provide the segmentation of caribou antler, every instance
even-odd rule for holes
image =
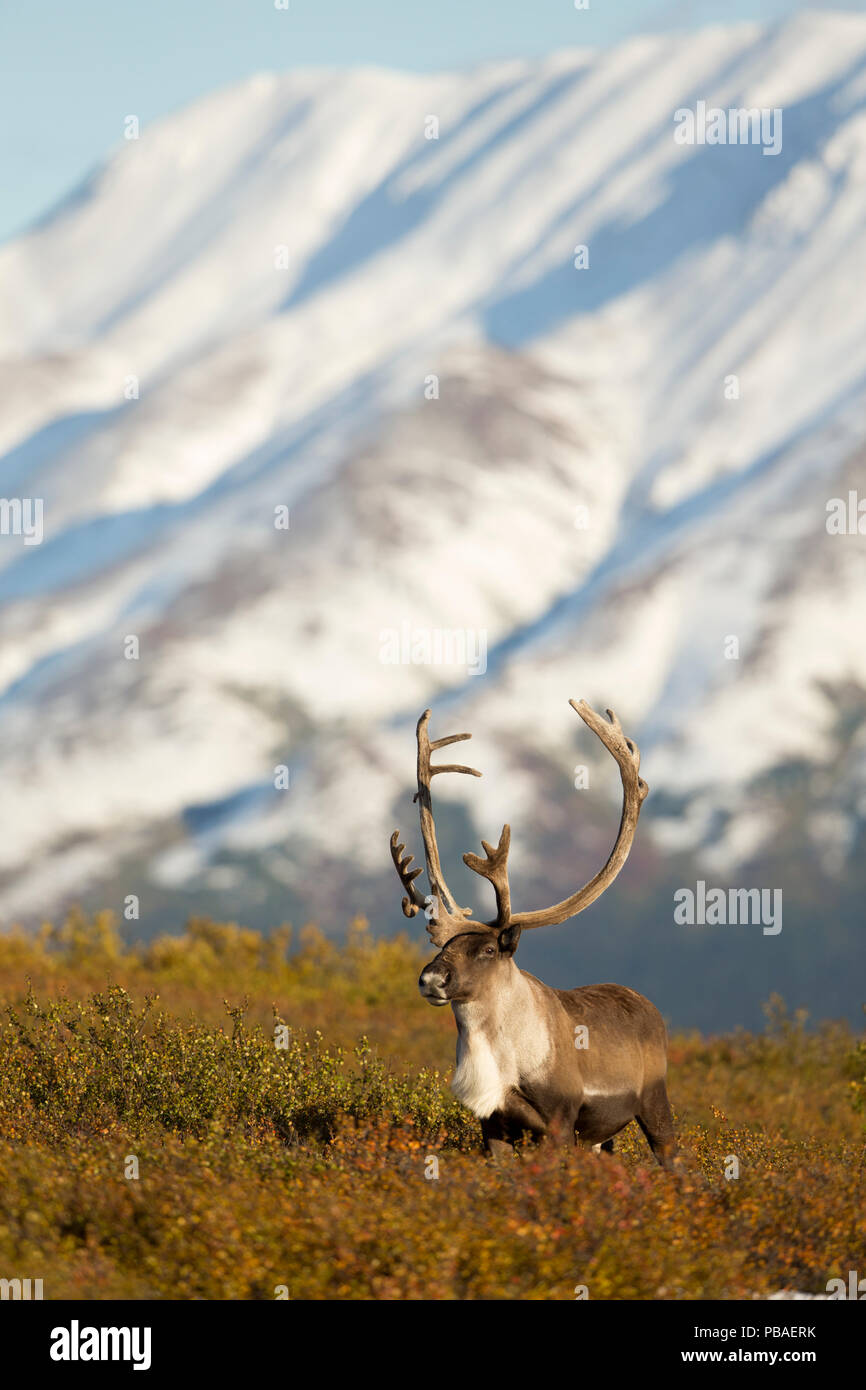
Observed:
[[[459,906],[447,886],[441,866],[432,809],[431,790],[432,777],[439,773],[454,772],[480,777],[481,773],[475,769],[459,764],[431,765],[431,753],[439,749],[470,738],[471,734],[457,734],[430,741],[427,726],[432,713],[429,708],[420,717],[417,727],[417,791],[413,800],[419,804],[421,827],[431,899],[421,898],[413,882],[420,869],[412,870],[407,880],[407,869],[412,856],[400,862],[396,849],[399,832],[395,831],[391,838],[392,856],[402,883],[410,891],[411,903],[404,899],[404,914],[414,916],[418,908],[426,905],[427,930],[433,943],[440,946],[463,929],[472,910]]]
[[[614,880],[625,862],[633,840],[641,807],[649,789],[647,783],[639,776],[640,753],[636,743],[624,734],[618,719],[612,710],[607,710],[608,722],[600,716],[584,701],[569,700],[570,704],[613,756],[619,765],[623,789],[623,805],[620,826],[616,841],[605,866],[588,882],[568,898],[545,910],[515,914],[511,919],[512,925],[527,929],[560,923],[582,911],[600,896]]]
[[[496,849],[482,840],[486,858],[471,853],[463,856],[466,866],[493,884],[497,909],[496,919],[486,923],[466,924],[472,910],[460,907],[448,889],[442,871],[435,831],[430,788],[432,777],[441,771],[481,776],[477,770],[460,764],[431,765],[431,752],[471,737],[468,733],[453,735],[430,742],[427,727],[432,712],[426,709],[417,724],[417,792],[413,800],[419,803],[421,826],[431,897],[425,900],[413,882],[422,871],[420,866],[410,870],[412,856],[401,857],[405,846],[399,843],[399,830],[391,835],[391,852],[395,867],[407,894],[402,903],[404,915],[411,918],[424,907],[428,931],[433,943],[440,946],[462,931],[488,928],[499,931],[508,926],[529,929],[560,923],[582,911],[600,896],[617,876],[629,853],[642,803],[649,791],[646,782],[639,776],[640,753],[636,744],[625,735],[613,710],[607,710],[608,720],[601,717],[584,701],[568,701],[613,756],[620,769],[623,791],[623,805],[618,837],[605,866],[589,882],[566,899],[548,909],[512,914],[507,868],[511,828],[505,824]]]
[[[422,864],[411,870],[409,866],[415,857],[410,854],[401,859],[405,846],[399,842],[399,831],[395,829],[390,840],[391,855],[400,880],[407,894],[402,900],[402,908],[404,915],[408,918],[414,917],[420,908],[425,907],[425,900],[416,887],[414,881],[423,871]]]
[[[510,890],[507,873],[507,860],[510,843],[510,827],[507,823],[503,828],[498,845],[495,849],[485,841],[481,841],[486,856],[484,860],[473,854],[463,854],[463,861],[472,870],[490,881],[494,888],[497,908],[497,917],[494,925],[499,928],[505,927],[511,921],[510,900]]]

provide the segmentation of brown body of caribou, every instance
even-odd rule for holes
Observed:
[[[461,733],[430,742],[427,725],[432,711],[425,711],[418,723],[417,793],[430,895],[423,898],[414,883],[422,868],[411,868],[396,830],[391,838],[392,858],[406,893],[402,906],[407,918],[424,909],[430,938],[440,953],[422,970],[418,988],[433,1006],[451,1004],[458,1028],[457,1063],[451,1089],[480,1118],[485,1150],[495,1156],[524,1136],[612,1149],[614,1136],[634,1119],[640,1125],[656,1158],[665,1169],[673,1166],[677,1148],[666,1088],[667,1043],[664,1023],[653,1003],[633,990],[611,983],[561,990],[551,988],[516,966],[514,956],[522,930],[560,923],[589,906],[611,883],[627,858],[648,786],[639,775],[640,753],[610,709],[605,721],[584,702],[569,702],[616,760],[623,785],[623,808],[618,836],[604,869],[574,894],[547,910],[513,913],[507,871],[510,830],[506,824],[496,848],[482,841],[486,857],[464,854],[466,866],[490,881],[496,896],[497,916],[488,923],[470,922],[471,910],[459,907],[445,884],[437,846],[430,790],[433,775],[443,772],[481,774],[460,764],[431,765],[431,752],[471,736]]]

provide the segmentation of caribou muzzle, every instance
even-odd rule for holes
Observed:
[[[451,972],[443,966],[434,962],[424,968],[419,978],[419,991],[424,998],[433,1005],[438,1007],[448,1004],[450,1000],[446,990],[451,981]]]

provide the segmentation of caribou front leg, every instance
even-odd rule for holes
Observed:
[[[481,1119],[483,1147],[486,1156],[497,1162],[514,1155],[514,1141],[510,1136],[503,1118],[499,1112],[495,1112],[492,1116]]]
[[[539,1141],[551,1135],[551,1127],[535,1107],[517,1091],[511,1091],[503,1108],[481,1121],[485,1153],[492,1158],[501,1157],[513,1149],[516,1142],[528,1135],[534,1140]]]

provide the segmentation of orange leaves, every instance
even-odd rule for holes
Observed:
[[[852,1106],[852,1079],[866,1078],[865,1050],[830,1025],[812,1034],[787,1021],[765,1036],[673,1039],[669,1081],[685,1166],[673,1176],[657,1170],[633,1125],[617,1138],[615,1156],[529,1146],[499,1168],[481,1158],[477,1123],[447,1092],[454,1024],[413,997],[418,960],[406,941],[376,942],[359,925],[344,952],[308,932],[299,955],[286,960],[287,933],[274,945],[239,928],[198,921],[184,937],[136,952],[121,949],[98,922],[88,951],[88,922],[77,916],[62,939],[0,940],[0,991],[11,1004],[0,1016],[0,1266],[45,1278],[49,1297],[273,1299],[279,1285],[295,1299],[571,1299],[585,1285],[590,1298],[750,1298],[788,1286],[821,1293],[830,1277],[866,1267],[866,1178],[861,1117]],[[274,998],[288,1033],[278,1048],[270,1003]],[[124,1178],[125,1157],[139,1159],[140,1179]],[[68,982],[68,997],[57,999],[59,979]],[[226,1025],[225,996],[235,1027]]]
[[[289,1285],[292,1298],[572,1299],[575,1286],[586,1285],[590,1298],[740,1298],[790,1285],[818,1292],[839,1269],[864,1267],[864,1204],[852,1178],[851,1153],[827,1141],[808,1158],[791,1152],[791,1142],[755,1136],[736,1183],[720,1177],[721,1146],[694,1125],[685,1129],[689,1148],[702,1151],[695,1173],[681,1180],[648,1168],[629,1154],[612,1176],[593,1154],[548,1152],[531,1159],[531,1180],[524,1185],[524,1158],[500,1169],[475,1154],[438,1148],[438,1178],[425,1179],[426,1148],[411,1128],[379,1120],[347,1128],[325,1147],[315,1142],[290,1150],[270,1137],[251,1142],[240,1135],[209,1137],[195,1144],[170,1137],[69,1138],[61,1144],[0,1145],[0,1260],[27,1263],[35,1278],[50,1273],[53,1294],[82,1297],[272,1298],[275,1286]],[[135,1144],[141,1159],[141,1181],[123,1182],[122,1157]],[[767,1180],[775,1160],[789,1170],[784,1184]]]

